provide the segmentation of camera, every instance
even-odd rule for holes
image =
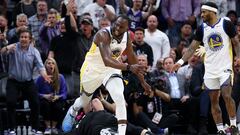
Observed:
[[[150,78],[148,83],[152,86],[153,89],[164,90],[166,90],[166,79],[163,72],[162,72],[156,76]]]

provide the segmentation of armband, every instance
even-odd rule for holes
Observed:
[[[183,59],[181,59],[177,61],[178,64],[183,65],[184,63]]]

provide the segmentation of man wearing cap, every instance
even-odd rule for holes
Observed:
[[[194,39],[191,44],[189,48],[180,60],[173,66],[172,71],[175,71],[180,68],[182,64],[190,58],[195,52],[198,47],[202,41],[206,50],[204,63],[205,67],[204,81],[205,89],[209,90],[209,94],[211,101],[211,111],[218,130],[218,134],[222,135],[226,134],[223,124],[222,119],[221,111],[219,105],[219,98],[220,94],[222,95],[226,105],[230,120],[230,125],[229,129],[231,133],[235,135],[239,134],[236,125],[236,113],[235,104],[231,96],[232,88],[232,80],[233,72],[232,68],[233,64],[232,47],[234,47],[234,50],[237,57],[237,63],[240,64],[240,46],[234,26],[230,21],[223,18],[218,18],[217,14],[218,10],[217,5],[211,2],[205,2],[201,7],[201,16],[204,22],[197,30]]]

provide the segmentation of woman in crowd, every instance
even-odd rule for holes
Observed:
[[[64,75],[59,74],[59,73],[56,61],[52,58],[48,58],[45,62],[45,67],[47,71],[47,74],[51,76],[52,77],[52,81],[51,83],[47,83],[42,77],[39,77],[36,82],[38,88],[41,106],[40,107],[41,113],[45,122],[46,126],[46,130],[45,130],[44,134],[58,134],[58,131],[56,127],[57,123],[57,122],[61,120],[62,112],[63,112],[64,100],[66,100],[67,93],[67,89],[65,80],[63,76]]]

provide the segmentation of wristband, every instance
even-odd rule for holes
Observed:
[[[182,59],[181,59],[177,61],[178,64],[183,65],[184,64],[184,60]]]

